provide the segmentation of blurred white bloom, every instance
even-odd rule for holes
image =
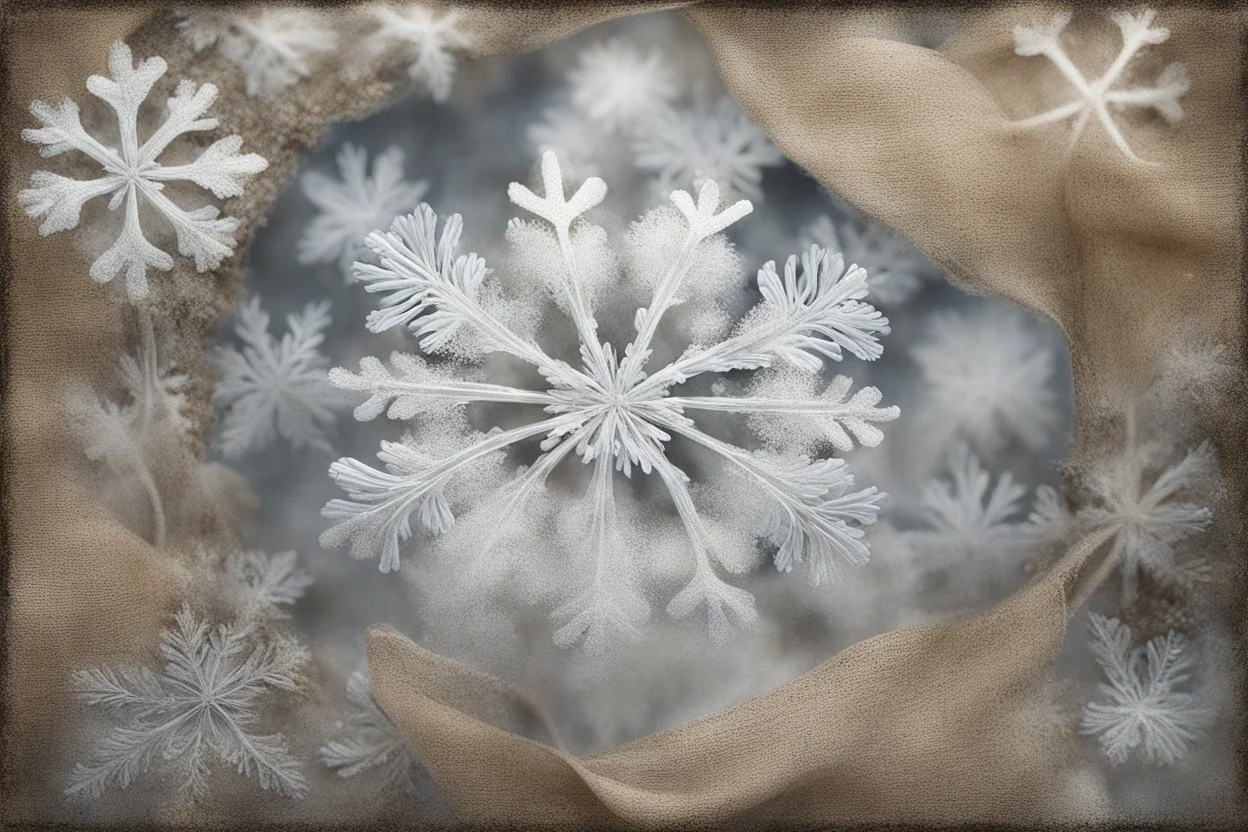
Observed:
[[[1103,700],[1087,703],[1080,721],[1081,734],[1097,736],[1105,753],[1114,764],[1124,763],[1132,750],[1138,747],[1147,761],[1161,765],[1171,764],[1182,758],[1212,719],[1212,713],[1197,694],[1180,690],[1189,683],[1197,662],[1187,651],[1184,637],[1171,630],[1166,636],[1153,638],[1145,647],[1133,647],[1131,629],[1116,620],[1092,614],[1090,618],[1091,650],[1107,679],[1097,687]]]
[[[1120,558],[1124,597],[1127,602],[1134,600],[1140,569],[1169,584],[1184,586],[1208,579],[1208,564],[1201,558],[1178,559],[1176,549],[1179,543],[1205,530],[1212,520],[1212,511],[1196,503],[1183,501],[1185,497],[1208,496],[1213,489],[1212,477],[1216,471],[1216,462],[1211,444],[1207,442],[1190,451],[1176,464],[1162,470],[1159,463],[1165,453],[1160,445],[1146,444],[1114,457],[1091,472],[1087,480],[1094,502],[1078,512],[1078,518],[1093,528],[1113,528],[1116,532],[1114,546]]]
[[[395,217],[416,208],[428,189],[427,181],[408,182],[404,178],[404,152],[394,145],[374,157],[371,176],[368,172],[368,151],[345,142],[336,157],[341,179],[334,179],[318,171],[309,171],[301,177],[300,184],[305,196],[321,211],[305,228],[298,242],[297,256],[300,263],[327,262],[337,260],[344,273],[349,274],[350,264],[360,252],[364,238],[374,229],[388,225]]]
[[[348,679],[347,695],[351,708],[347,721],[345,736],[327,743],[320,750],[321,760],[343,778],[355,777],[371,769],[379,770],[385,782],[411,796],[421,795],[419,781],[427,777],[400,731],[381,710],[372,699],[367,675],[354,671]]]
[[[660,52],[654,49],[644,53],[633,44],[620,38],[610,38],[587,47],[579,54],[577,65],[568,73],[572,103],[597,124],[609,131],[629,131],[641,125],[679,95],[677,77]]]
[[[194,800],[207,793],[210,755],[245,776],[255,776],[262,788],[297,797],[305,794],[307,786],[299,764],[291,755],[281,734],[255,734],[259,700],[274,689],[295,691],[300,683],[300,670],[307,657],[305,650],[287,641],[260,642],[249,627],[224,624],[212,629],[183,605],[160,648],[166,663],[160,676],[145,667],[120,669],[100,668],[75,672],[73,679],[74,690],[87,705],[108,711],[117,721],[96,748],[90,763],[76,763],[66,793],[98,797],[108,788],[125,788],[157,760],[177,777],[179,793]]]
[[[599,157],[609,139],[600,128],[578,111],[566,108],[548,108],[543,112],[542,119],[529,126],[527,136],[531,145],[539,157],[547,152],[554,152],[561,160],[561,168],[569,182],[581,182],[588,178],[602,173]]]
[[[251,10],[175,8],[173,14],[180,19],[176,26],[181,34],[197,52],[215,44],[219,53],[243,72],[248,95],[270,99],[311,73],[316,58],[335,49],[338,41],[336,32],[329,26],[324,16],[314,10],[295,7],[261,7]]]
[[[279,341],[269,333],[269,315],[261,309],[259,298],[252,297],[239,308],[235,330],[244,347],[223,347],[218,353],[223,376],[214,393],[213,402],[224,411],[218,445],[227,457],[237,458],[270,445],[279,435],[295,448],[309,447],[330,453],[325,431],[336,425],[336,409],[343,404],[344,398],[327,380],[328,359],[317,350],[331,321],[328,302],[307,305],[301,314],[287,316],[288,331]]]
[[[1078,98],[1046,112],[1014,123],[1016,128],[1027,129],[1075,118],[1069,137],[1069,146],[1073,147],[1093,116],[1099,121],[1119,149],[1132,161],[1143,162],[1131,149],[1111,114],[1111,110],[1128,106],[1152,108],[1167,122],[1172,124],[1182,119],[1183,111],[1178,99],[1188,91],[1190,83],[1185,65],[1175,62],[1164,67],[1153,87],[1116,88],[1131,61],[1144,47],[1165,42],[1171,34],[1167,28],[1151,26],[1157,13],[1149,8],[1138,12],[1114,12],[1111,17],[1121,30],[1122,44],[1121,50],[1102,76],[1090,82],[1072,62],[1060,43],[1060,35],[1071,19],[1071,12],[1057,12],[1049,23],[1014,27],[1015,53],[1021,56],[1042,55],[1049,59],[1070,84]]]
[[[761,200],[763,196],[761,188],[762,168],[782,165],[786,158],[730,97],[725,96],[709,104],[699,103],[687,111],[663,107],[638,130],[634,147],[636,166],[657,176],[661,189],[686,188],[698,189],[705,181],[713,181],[723,189],[726,199],[738,194],[753,200]]]
[[[783,572],[802,564],[813,582],[824,581],[837,561],[858,565],[868,558],[862,527],[875,521],[881,496],[874,487],[853,492],[853,477],[842,459],[812,458],[789,447],[754,453],[704,433],[685,412],[719,411],[785,419],[808,415],[842,423],[837,445],[879,442],[879,432],[866,422],[896,417],[861,393],[847,400],[848,385],[838,381],[831,396],[672,396],[672,389],[697,376],[783,365],[813,375],[847,351],[867,361],[879,356],[888,321],[866,302],[866,274],[816,248],[788,259],[781,275],[770,261],[757,274],[762,300],[725,339],[693,346],[667,363],[647,370],[663,316],[688,298],[689,282],[734,280],[735,262],[718,233],[752,210],[745,200],[721,210],[718,187],[707,181],[696,198],[680,190],[670,198],[677,210],[659,209],[633,227],[666,223],[667,244],[657,244],[651,227],[645,251],[673,251],[656,262],[641,254],[633,277],[653,287],[648,306],[634,311],[635,338],[621,351],[600,337],[592,303],[622,284],[621,265],[602,231],[581,217],[605,198],[606,184],[592,177],[567,198],[557,157],[547,152],[542,161],[544,196],[512,182],[509,197],[545,223],[513,221],[507,230],[521,268],[509,270],[525,292],[544,286],[574,326],[579,340],[579,367],[555,357],[499,320],[497,290],[484,281],[490,272],[476,254],[457,255],[462,220],[452,215],[436,235],[437,217],[428,206],[367,238],[381,265],[356,263],[355,274],[369,291],[387,293],[366,324],[372,332],[407,326],[425,352],[467,359],[498,351],[529,365],[546,381],[542,390],[465,379],[462,366],[430,363],[418,356],[394,354],[390,370],[375,358],[363,359],[358,375],[339,368],[330,373],[335,384],[370,396],[356,411],[357,419],[425,417],[425,424],[447,424],[446,411],[469,403],[539,406],[547,416],[531,423],[469,436],[449,451],[430,450],[410,434],[402,443],[382,442],[383,471],[346,457],[333,464],[330,472],[349,497],[329,502],[322,513],[337,523],[321,537],[325,547],[349,546],[356,557],[377,557],[384,572],[398,568],[400,544],[411,537],[413,518],[431,534],[447,534],[456,523],[453,501],[475,510],[470,522],[488,538],[465,545],[505,571],[499,539],[524,528],[530,499],[546,489],[548,475],[575,452],[588,467],[583,552],[593,565],[589,586],[555,613],[567,622],[555,635],[563,647],[584,637],[588,648],[602,648],[612,633],[635,631],[650,609],[632,578],[641,567],[619,524],[616,471],[631,479],[634,469],[657,476],[684,528],[690,564],[667,611],[678,619],[704,607],[713,639],[755,618],[752,595],[723,581],[716,568],[737,572],[748,559],[719,545],[685,473],[665,453],[674,437],[709,452],[722,468],[738,473],[754,505],[769,509],[755,535],[776,545],[775,563]],[[501,490],[478,467],[519,443],[540,438],[542,454]],[[469,501],[452,491],[464,477],[488,494]],[[725,267],[710,273],[699,265],[706,258]]]
[[[820,215],[802,231],[801,238],[804,244],[813,244],[842,254],[846,263],[859,266],[867,270],[871,298],[886,306],[900,305],[910,298],[920,287],[922,273],[928,266],[926,258],[906,240],[870,218],[845,205],[850,217],[837,224],[827,215]]]
[[[427,86],[433,99],[441,102],[448,99],[455,69],[454,51],[466,48],[470,42],[469,36],[457,28],[459,16],[455,11],[437,12],[422,3],[399,5],[382,3],[366,7],[375,18],[378,27],[361,43],[362,51],[370,56],[397,48],[409,63],[408,74],[412,79]]]
[[[199,273],[214,269],[234,251],[237,219],[219,217],[219,209],[210,205],[190,210],[182,209],[165,194],[166,182],[191,182],[221,199],[242,195],[244,179],[265,169],[268,161],[256,154],[238,154],[243,139],[236,135],[219,139],[186,164],[164,165],[156,160],[180,135],[216,129],[216,118],[201,118],[217,97],[217,86],[182,80],[166,103],[164,122],[141,144],[139,138],[139,110],[168,67],[162,57],[145,58],[135,67],[130,47],[120,41],[113,44],[108,58],[112,78],[90,75],[86,88],[117,112],[121,148],[107,147],[83,128],[77,104],[66,97],[57,109],[41,101],[32,102],[30,110],[45,126],[21,131],[24,140],[42,145],[41,156],[52,157],[76,149],[102,167],[99,179],[79,180],[44,171],[33,172],[30,187],[19,192],[18,200],[29,216],[45,218],[39,229],[41,236],[77,227],[84,204],[96,197],[110,195],[109,210],[125,209],[122,230],[111,246],[92,263],[89,274],[95,282],[107,283],[124,271],[126,292],[132,301],[148,295],[147,269],[171,270],[173,257],[152,243],[140,225],[140,202],[165,219],[175,232],[179,254],[194,258]]]
[[[1055,353],[1024,315],[1006,306],[994,306],[973,316],[952,312],[933,313],[930,325],[930,340],[912,347],[912,356],[920,368],[927,392],[926,407],[918,416],[932,443],[939,447],[951,435],[959,435],[986,457],[1003,450],[1012,437],[1016,437],[1031,451],[1041,450],[1050,439],[1058,421],[1057,400],[1053,384]]]

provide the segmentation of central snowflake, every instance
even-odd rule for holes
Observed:
[[[641,541],[639,527],[653,525],[656,513],[637,488],[619,491],[615,471],[632,481],[634,471],[657,475],[683,530],[680,547],[692,561],[667,612],[681,618],[703,605],[715,640],[755,618],[752,595],[723,581],[719,571],[744,572],[760,537],[774,547],[775,565],[784,572],[802,564],[815,584],[825,581],[841,563],[860,564],[868,557],[862,526],[875,521],[883,495],[873,487],[854,491],[852,475],[842,459],[819,458],[817,449],[877,445],[883,436],[871,422],[896,419],[897,407],[879,408],[880,391],[866,386],[850,397],[851,380],[839,375],[822,391],[815,390],[825,360],[840,361],[845,350],[866,361],[879,357],[888,320],[867,302],[866,272],[817,247],[787,259],[782,276],[770,261],[757,274],[762,300],[729,332],[705,347],[707,308],[693,308],[685,317],[701,330],[692,344],[657,369],[649,369],[664,316],[703,287],[736,292],[730,273],[738,261],[721,231],[753,210],[745,199],[719,211],[719,186],[707,181],[696,196],[676,190],[672,204],[643,216],[628,231],[629,273],[653,285],[648,304],[633,314],[634,335],[621,353],[600,336],[595,311],[627,286],[603,230],[582,219],[607,193],[603,180],[590,177],[568,200],[553,152],[541,163],[544,197],[515,182],[509,188],[511,201],[550,224],[512,221],[507,234],[516,252],[510,277],[543,282],[575,326],[580,366],[552,355],[519,330],[534,319],[506,298],[477,254],[456,255],[462,227],[459,215],[450,216],[435,240],[436,216],[427,204],[367,238],[379,264],[355,263],[354,274],[370,292],[387,293],[366,324],[373,333],[404,325],[418,337],[422,352],[459,359],[435,365],[415,355],[394,353],[390,370],[375,358],[362,359],[359,373],[331,370],[335,385],[369,394],[355,418],[423,419],[421,431],[381,445],[382,471],[348,457],[332,464],[330,473],[349,498],[329,501],[322,514],[339,522],[321,536],[326,547],[350,546],[355,557],[379,557],[382,572],[398,568],[400,544],[412,536],[412,516],[433,536],[475,527],[462,551],[501,557],[505,537],[535,522],[528,506],[560,463],[574,453],[591,468],[584,492],[588,513],[564,511],[538,521],[543,541],[556,540],[572,517],[583,519],[571,549],[592,551],[587,588],[554,613],[566,622],[554,637],[564,647],[584,638],[589,649],[602,649],[612,631],[634,632],[650,613],[639,584],[643,572],[660,573],[666,542]],[[473,380],[463,359],[502,353],[534,369],[545,380],[544,391]],[[543,418],[513,427],[447,437],[468,404],[542,409]],[[753,451],[710,435],[685,414],[691,411],[743,414],[763,443]],[[673,461],[676,436],[684,457],[700,447],[729,475],[700,487]],[[525,440],[540,440],[540,452],[510,480],[500,480],[502,454]],[[706,395],[672,395],[677,389],[707,374],[725,374]],[[744,382],[733,372],[763,370]],[[745,395],[721,395],[732,384]]]

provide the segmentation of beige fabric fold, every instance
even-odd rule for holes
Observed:
[[[471,823],[570,827],[620,825],[653,828],[768,824],[801,825],[868,822],[1007,822],[1062,817],[1069,784],[1059,725],[1028,724],[1032,700],[1063,640],[1069,598],[1081,596],[1085,582],[1099,567],[1097,547],[1108,537],[1103,531],[1080,542],[1047,574],[995,608],[975,617],[898,630],[853,645],[811,672],[771,692],[704,719],[588,757],[578,757],[516,734],[517,712],[531,723],[540,719],[534,706],[498,682],[423,649],[391,628],[372,630],[367,647],[373,694],[435,779],[459,820]]]

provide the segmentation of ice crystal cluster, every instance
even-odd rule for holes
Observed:
[[[203,117],[218,95],[217,86],[182,80],[166,103],[165,119],[140,142],[140,109],[168,67],[161,57],[146,58],[135,65],[130,48],[120,41],[112,46],[109,57],[110,78],[93,74],[87,81],[87,89],[116,112],[119,147],[110,145],[84,128],[77,103],[67,98],[57,108],[38,100],[30,108],[44,127],[23,130],[23,139],[42,145],[41,156],[50,157],[77,150],[101,168],[96,179],[81,180],[46,171],[34,172],[30,187],[18,193],[19,202],[30,216],[44,219],[38,230],[44,235],[77,227],[85,204],[96,197],[109,196],[108,210],[123,210],[122,228],[109,248],[97,257],[88,271],[93,281],[105,283],[124,273],[126,290],[131,299],[143,298],[148,292],[148,269],[167,271],[173,267],[173,257],[153,242],[140,224],[140,205],[147,207],[173,229],[180,255],[194,258],[198,272],[214,269],[233,252],[237,220],[221,216],[215,205],[183,209],[166,192],[166,184],[189,182],[221,199],[241,195],[246,178],[267,168],[266,159],[254,153],[241,154],[242,138],[234,134],[217,140],[185,164],[164,164],[158,159],[180,136],[217,129],[218,119]]]
[[[1167,64],[1153,86],[1121,87],[1121,81],[1132,59],[1146,46],[1164,43],[1171,36],[1168,28],[1152,25],[1157,12],[1147,9],[1136,12],[1113,12],[1111,18],[1121,31],[1122,43],[1119,53],[1101,76],[1091,80],[1078,69],[1061,44],[1060,36],[1072,18],[1071,12],[1058,12],[1045,24],[1019,25],[1014,28],[1015,53],[1025,57],[1043,55],[1053,64],[1073,89],[1076,98],[1038,115],[1015,122],[1016,128],[1027,129],[1073,119],[1067,146],[1073,147],[1094,117],[1099,122],[1115,144],[1128,159],[1138,162],[1144,161],[1134,153],[1114,118],[1112,109],[1131,107],[1153,109],[1165,121],[1172,124],[1183,119],[1183,111],[1178,99],[1189,90],[1190,81],[1185,66],[1178,62]]]
[[[654,476],[666,492],[686,536],[683,584],[666,608],[676,618],[703,609],[716,640],[755,617],[752,595],[724,580],[722,572],[740,572],[749,561],[709,518],[689,475],[668,454],[676,437],[706,452],[769,509],[753,533],[772,544],[777,568],[802,567],[817,584],[843,564],[861,564],[868,556],[861,527],[875,521],[883,495],[873,487],[857,490],[844,460],[809,455],[823,441],[840,450],[881,441],[874,423],[897,418],[896,407],[879,408],[880,393],[869,386],[852,394],[845,376],[811,394],[807,379],[847,353],[869,361],[879,356],[888,321],[866,301],[866,273],[815,247],[787,260],[780,271],[772,261],[757,272],[762,301],[722,338],[693,343],[673,357],[655,361],[656,335],[678,307],[711,284],[732,282],[737,259],[719,233],[751,211],[745,199],[721,209],[717,184],[705,182],[696,196],[675,190],[670,207],[647,214],[631,227],[623,259],[607,246],[604,232],[583,217],[606,197],[606,183],[591,177],[568,198],[556,156],[548,152],[542,158],[543,195],[513,182],[508,196],[539,221],[513,220],[507,231],[519,260],[513,278],[540,280],[576,330],[578,362],[564,361],[509,325],[483,259],[458,252],[462,221],[452,215],[437,232],[437,217],[427,205],[367,239],[380,264],[358,263],[354,274],[369,292],[385,293],[366,324],[372,332],[407,326],[427,356],[449,355],[449,364],[398,352],[387,368],[377,359],[364,358],[357,374],[339,368],[330,375],[336,385],[368,395],[355,417],[447,422],[446,409],[474,402],[540,406],[543,418],[515,427],[423,442],[418,428],[399,442],[382,442],[382,470],[348,457],[333,464],[332,477],[348,494],[327,504],[323,513],[336,523],[321,537],[327,547],[349,546],[356,557],[379,557],[382,571],[394,570],[416,523],[432,536],[450,532],[459,514],[484,530],[484,556],[501,558],[506,531],[530,523],[530,500],[555,488],[546,481],[559,464],[575,455],[590,471],[577,508],[585,518],[575,557],[589,567],[584,583],[557,611],[556,643],[602,649],[613,635],[635,632],[650,614],[644,594],[645,563],[630,543],[619,505],[634,500],[615,477]],[[635,333],[622,351],[601,336],[595,308],[625,276],[650,287],[649,301],[631,316]],[[741,413],[764,424],[769,441],[754,451],[706,433],[689,414]],[[530,366],[545,383],[537,390],[477,380],[462,361],[497,352]],[[680,395],[695,378],[765,369],[737,395]],[[541,453],[508,482],[495,487],[500,451],[539,437]]]

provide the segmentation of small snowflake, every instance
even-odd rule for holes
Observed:
[[[350,266],[360,252],[364,238],[374,229],[387,226],[397,215],[415,209],[428,189],[426,181],[407,182],[404,178],[404,152],[396,146],[391,146],[374,158],[371,177],[368,173],[368,152],[346,142],[339,151],[337,159],[341,180],[335,180],[318,171],[307,172],[301,178],[300,184],[304,194],[321,211],[306,227],[298,242],[297,255],[300,263],[327,262],[337,260],[343,272],[349,274]]]
[[[1052,384],[1055,372],[1055,355],[1021,314],[1006,306],[994,306],[985,312],[973,315],[945,312],[932,314],[929,341],[912,347],[912,354],[924,378],[929,406],[922,414],[933,436],[958,434],[987,457],[1001,451],[1014,435],[1030,450],[1041,450],[1049,440],[1058,422],[1057,398]]]
[[[371,769],[379,769],[387,785],[399,789],[412,797],[422,794],[421,782],[427,778],[423,768],[411,752],[410,747],[400,731],[375,703],[371,694],[368,679],[363,673],[354,672],[348,680],[347,695],[351,708],[346,727],[346,736],[328,743],[319,750],[323,763],[344,778],[355,777]]]
[[[442,102],[448,98],[455,69],[454,50],[463,49],[470,45],[469,37],[457,28],[460,16],[454,11],[438,13],[418,2],[402,6],[382,4],[369,7],[379,26],[363,43],[364,50],[371,55],[397,47],[409,62],[408,73],[412,79],[427,86],[433,99]]]
[[[1207,564],[1202,558],[1178,560],[1176,549],[1179,543],[1205,530],[1212,520],[1211,510],[1198,504],[1184,501],[1182,497],[1208,493],[1216,466],[1212,445],[1206,442],[1184,455],[1180,462],[1165,469],[1146,487],[1150,472],[1157,470],[1163,450],[1160,446],[1147,444],[1114,458],[1092,472],[1087,483],[1092,495],[1092,503],[1078,513],[1078,518],[1093,528],[1112,528],[1116,534],[1114,547],[1121,560],[1124,599],[1129,603],[1135,599],[1140,569],[1169,584],[1185,586],[1208,579]]]
[[[549,473],[574,452],[592,468],[585,498],[588,554],[596,565],[589,587],[555,613],[568,622],[555,635],[562,646],[584,638],[592,650],[605,645],[608,633],[635,631],[650,609],[629,578],[638,568],[617,518],[617,506],[629,504],[629,491],[617,491],[612,468],[630,480],[635,469],[658,476],[684,529],[692,573],[667,608],[677,618],[704,606],[713,638],[723,638],[730,624],[754,619],[753,597],[719,578],[714,562],[735,571],[742,560],[721,548],[696,505],[687,474],[665,455],[674,436],[705,450],[748,483],[751,504],[769,507],[756,535],[776,546],[775,564],[785,571],[802,564],[815,583],[825,579],[839,559],[854,565],[867,560],[862,526],[875,521],[881,496],[874,487],[853,492],[853,478],[843,460],[814,458],[791,449],[750,452],[705,433],[684,413],[726,410],[779,419],[810,418],[841,422],[837,445],[878,443],[880,434],[865,422],[896,418],[896,410],[875,408],[879,391],[847,399],[848,385],[841,380],[824,396],[730,399],[670,392],[699,375],[782,366],[812,375],[847,351],[867,361],[882,354],[877,338],[888,331],[887,320],[867,302],[866,274],[817,248],[788,259],[781,274],[770,261],[757,274],[762,300],[723,341],[695,345],[651,373],[647,368],[663,316],[687,298],[691,282],[725,283],[724,273],[698,266],[721,262],[719,232],[752,210],[745,200],[721,210],[716,183],[703,183],[696,201],[683,190],[671,195],[676,210],[658,209],[633,227],[647,229],[640,261],[654,290],[646,307],[635,309],[633,340],[621,351],[600,339],[590,300],[621,282],[613,252],[606,248],[605,233],[580,218],[607,193],[603,181],[592,177],[567,199],[558,162],[550,152],[542,159],[544,197],[515,182],[508,190],[513,202],[550,224],[511,222],[509,238],[551,256],[532,276],[544,281],[579,334],[580,367],[555,358],[499,320],[485,279],[490,271],[476,254],[456,255],[462,224],[457,214],[435,235],[436,217],[428,205],[367,238],[381,265],[356,264],[356,276],[369,291],[388,293],[366,324],[375,333],[399,326],[411,328],[423,351],[467,358],[490,352],[503,352],[532,366],[545,379],[547,390],[533,390],[463,379],[461,368],[398,354],[391,372],[375,359],[363,360],[359,375],[338,368],[330,374],[335,384],[370,396],[356,412],[357,419],[430,417],[445,424],[445,409],[474,402],[541,406],[548,416],[518,427],[465,438],[457,448],[432,452],[410,435],[401,442],[382,442],[383,471],[346,457],[331,465],[331,474],[349,496],[326,504],[323,514],[337,523],[321,537],[326,547],[350,546],[354,556],[380,558],[383,572],[398,568],[400,543],[411,537],[414,514],[431,534],[446,534],[456,522],[452,502],[466,502],[456,489],[461,478],[487,485],[476,521],[502,533],[522,522],[529,499],[543,490]],[[477,467],[515,444],[540,437],[542,454],[503,490],[490,489]]]
[[[302,796],[306,790],[305,778],[280,734],[262,735],[254,732],[259,700],[272,690],[296,691],[306,653],[288,642],[257,643],[251,630],[238,625],[221,625],[213,630],[184,606],[176,616],[174,627],[166,632],[160,649],[166,663],[161,675],[145,667],[121,669],[99,668],[75,672],[74,689],[86,704],[113,714],[117,721],[96,748],[92,762],[75,764],[66,793],[98,797],[109,788],[125,788],[157,759],[177,777],[181,795],[195,799],[207,793],[210,754],[245,776],[256,775],[261,787],[291,796]]]
[[[1089,619],[1092,638],[1090,647],[1107,680],[1097,686],[1100,694],[1106,701],[1089,702],[1084,708],[1080,724],[1081,734],[1097,736],[1105,753],[1114,764],[1124,763],[1132,750],[1139,747],[1147,761],[1160,765],[1172,764],[1182,758],[1210,722],[1212,714],[1198,695],[1180,689],[1188,683],[1197,662],[1188,652],[1186,640],[1174,631],[1151,640],[1143,647],[1133,647],[1131,629],[1116,620],[1092,614]]]
[[[577,64],[569,74],[572,103],[594,122],[609,131],[630,131],[653,116],[679,94],[676,75],[657,49],[644,53],[631,43],[618,38],[612,38],[592,45],[580,53]]]
[[[873,220],[846,206],[850,218],[837,224],[827,215],[818,216],[803,232],[802,238],[810,243],[832,251],[840,251],[846,262],[860,266],[868,271],[871,297],[885,306],[901,305],[920,288],[921,276],[927,267],[927,259],[907,241]]]
[[[302,313],[287,316],[288,331],[279,342],[269,332],[269,316],[262,309],[258,298],[252,298],[240,307],[235,330],[244,348],[225,347],[218,354],[224,376],[214,392],[214,403],[224,410],[220,439],[221,451],[228,457],[237,458],[270,445],[278,435],[297,448],[308,447],[329,452],[325,431],[336,425],[336,412],[344,397],[327,382],[328,359],[317,350],[331,321],[328,302],[307,305]]]
[[[271,99],[301,79],[310,76],[315,58],[336,49],[338,36],[327,24],[323,16],[312,10],[296,8],[262,7],[254,10],[239,11],[226,9],[175,9],[174,14],[180,18],[176,28],[197,52],[215,44],[220,54],[243,71],[248,95]]]
[[[918,538],[943,550],[955,551],[959,556],[974,555],[996,556],[1027,543],[1024,527],[1017,519],[1022,510],[1026,488],[1014,482],[1010,472],[1001,473],[994,485],[988,472],[982,469],[980,462],[965,444],[959,442],[949,454],[947,464],[949,479],[940,478],[928,481],[920,497],[923,517],[929,529],[915,534]]]
[[[84,129],[76,102],[65,98],[58,109],[37,100],[30,109],[45,127],[22,130],[24,140],[43,145],[41,156],[52,157],[73,149],[82,152],[101,166],[104,175],[95,180],[77,180],[46,171],[32,173],[31,187],[18,193],[19,202],[30,216],[44,218],[39,230],[42,236],[77,227],[84,204],[96,197],[111,194],[110,211],[124,206],[124,226],[112,246],[93,262],[89,275],[97,282],[108,282],[124,271],[130,299],[143,298],[148,292],[147,269],[171,270],[173,258],[150,241],[140,226],[140,202],[165,218],[176,234],[179,253],[194,258],[198,272],[213,270],[234,251],[237,219],[220,217],[214,205],[185,211],[164,194],[165,182],[191,182],[223,199],[243,193],[243,179],[266,169],[267,161],[257,154],[238,154],[243,139],[235,135],[219,139],[187,164],[163,165],[156,159],[180,135],[217,128],[217,118],[200,118],[217,97],[217,86],[182,80],[167,103],[167,118],[141,145],[139,139],[139,111],[157,81],[167,72],[167,63],[160,57],[146,58],[135,67],[130,47],[119,41],[110,50],[109,65],[113,78],[94,75],[87,80],[87,89],[117,112],[121,149],[107,147]]]
[[[1131,149],[1110,112],[1110,106],[1152,108],[1166,121],[1172,124],[1182,119],[1183,111],[1178,99],[1188,91],[1189,80],[1186,68],[1180,63],[1172,63],[1164,68],[1153,87],[1116,88],[1132,58],[1146,46],[1164,43],[1170,36],[1168,28],[1151,26],[1156,14],[1151,8],[1138,12],[1117,12],[1110,15],[1121,31],[1123,43],[1120,51],[1103,75],[1090,82],[1073,63],[1060,44],[1060,35],[1072,18],[1069,12],[1057,12],[1048,24],[1014,27],[1015,53],[1021,56],[1043,55],[1048,58],[1073,87],[1078,96],[1075,100],[1033,117],[1014,122],[1014,126],[1026,129],[1075,118],[1068,144],[1074,147],[1092,117],[1099,121],[1119,149],[1132,161],[1142,162]]]
[[[287,618],[288,614],[284,608],[295,603],[313,582],[313,578],[299,567],[296,552],[289,551],[271,555],[264,552],[251,550],[232,553],[225,562],[226,591],[240,620],[278,620]]]
[[[635,144],[635,161],[639,168],[657,175],[660,188],[686,187],[699,188],[704,181],[713,181],[724,188],[725,198],[738,194],[754,200],[762,200],[761,180],[763,168],[782,165],[786,158],[730,97],[722,97],[710,105],[700,104],[689,110],[662,108],[639,131]]]

